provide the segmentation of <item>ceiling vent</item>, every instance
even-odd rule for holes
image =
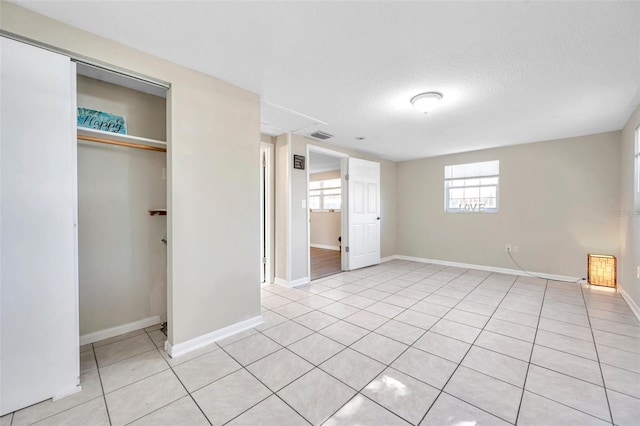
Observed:
[[[325,140],[333,137],[333,135],[327,133],[322,131],[317,131],[315,132],[310,134],[311,137],[322,140]]]

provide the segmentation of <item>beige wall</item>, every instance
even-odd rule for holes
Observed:
[[[341,245],[338,239],[341,235],[341,212],[310,212],[310,240],[311,246],[317,246],[321,248],[337,248]]]
[[[636,196],[635,205],[634,204],[634,168],[635,130],[640,124],[640,107],[638,107],[628,120],[621,133],[620,181],[621,201],[619,214],[621,223],[620,241],[621,247],[618,268],[618,275],[619,285],[635,302],[636,306],[640,306],[640,280],[637,276],[637,269],[640,265],[640,196]]]
[[[289,191],[290,207],[290,254],[289,258],[284,252],[282,245],[278,244],[278,237],[276,237],[276,257],[280,266],[276,270],[276,278],[286,278],[277,273],[286,269],[280,262],[287,263],[287,258],[290,269],[290,275],[285,280],[292,281],[306,278],[308,273],[308,256],[307,223],[306,208],[302,208],[301,200],[306,200],[307,193],[306,180],[306,171],[293,169],[291,159],[294,154],[306,156],[307,145],[309,144],[345,153],[356,158],[379,162],[381,166],[381,256],[386,257],[396,254],[396,163],[359,152],[308,139],[299,135],[292,134],[278,137],[276,143],[276,157],[280,148],[280,153],[284,156],[284,147],[289,146],[286,168],[290,176],[290,186],[285,189]],[[287,207],[276,202],[276,216],[283,214],[281,209]],[[278,160],[276,160],[276,179],[285,175],[282,170],[278,171]],[[276,234],[284,232],[276,222]],[[284,183],[281,179],[281,193],[285,188]],[[276,187],[276,193],[279,187],[277,182]],[[281,160],[280,165],[286,164]],[[288,137],[290,142],[286,143]],[[283,144],[278,148],[279,143]]]
[[[162,179],[162,169],[166,167],[166,154],[162,153],[86,142],[78,142],[78,214],[80,335],[104,330],[155,316],[165,319],[167,305],[166,248],[160,240],[166,236],[166,216],[149,216],[148,209],[166,207],[166,181]]]
[[[275,265],[274,274],[276,278],[287,281],[289,280],[289,267],[290,263],[289,256],[289,236],[290,232],[289,223],[290,207],[289,193],[290,183],[289,179],[290,173],[290,168],[289,163],[290,157],[289,153],[290,149],[290,134],[285,134],[277,137],[275,143],[275,251],[274,255]]]
[[[606,215],[606,211],[619,208],[620,131],[601,134],[402,162],[398,164],[398,254],[426,258],[513,269],[517,269],[503,249],[506,242],[517,245],[520,251],[513,256],[527,270],[537,272],[586,278],[586,254],[592,252],[619,255],[619,218]],[[500,160],[499,214],[444,214],[444,165],[492,160]]]
[[[77,106],[87,108],[94,109],[124,116],[127,124],[127,134],[147,138],[166,141],[166,99],[87,77],[78,75],[77,86],[78,93]]]
[[[168,129],[167,175],[168,195],[168,303],[169,341],[175,345],[260,314],[259,259],[259,96],[216,79],[34,13],[3,1],[0,22],[3,30],[157,79],[172,84],[167,101]],[[231,203],[220,209],[220,200],[235,200]]]

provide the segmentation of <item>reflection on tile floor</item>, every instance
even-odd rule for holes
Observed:
[[[0,425],[48,424],[53,425],[278,425],[497,425],[506,424],[571,425],[638,424],[640,417],[640,325],[619,294],[576,284],[395,260],[380,265],[337,275],[294,290],[271,285],[262,288],[264,324],[176,359],[169,358],[162,349],[164,337],[156,326],[82,347],[81,360],[83,392],[58,401],[46,401],[0,418]]]

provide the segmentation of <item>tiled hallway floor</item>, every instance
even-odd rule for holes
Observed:
[[[55,402],[47,401],[2,418],[2,426],[32,424],[71,425],[129,424],[142,425],[305,425],[310,424],[343,425],[589,425],[636,425],[640,423],[640,325],[619,294],[579,285],[395,260],[373,267],[335,276],[295,290],[272,285],[262,289],[263,325],[185,356],[170,360],[160,348],[164,337],[154,328],[87,346],[81,351],[83,392]]]

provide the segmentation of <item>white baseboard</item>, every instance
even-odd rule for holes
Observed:
[[[90,333],[80,336],[80,346],[87,344],[92,343],[123,334],[133,331],[159,324],[161,323],[160,316],[154,316],[108,329]]]
[[[172,345],[167,341],[165,343],[165,349],[172,358],[183,355],[220,340],[265,323],[261,315],[254,317],[211,332],[178,344]]]
[[[623,287],[619,285],[618,287],[618,291],[626,302],[629,307],[638,320],[640,321],[640,308],[636,303],[624,289]]]
[[[442,265],[468,269],[473,269],[499,273],[522,276],[530,276],[530,275],[520,270],[506,268],[502,268],[490,266],[440,260],[400,255],[396,255],[392,258],[398,259],[414,261],[418,262]],[[532,271],[529,273],[545,279],[565,281],[577,281],[582,278],[538,272]]]
[[[304,277],[296,280],[290,281],[289,281],[279,278],[276,277],[274,280],[274,284],[290,288],[296,287],[308,284],[310,282],[309,277]]]
[[[397,255],[392,255],[380,259],[380,263],[382,263],[397,259],[398,258]]]
[[[318,244],[310,244],[310,247],[324,249],[332,250],[336,251],[340,251],[340,247],[339,246],[335,246]]]
[[[76,385],[71,388],[72,389],[67,389],[60,391],[53,396],[52,399],[54,401],[70,396],[82,391],[82,386],[80,385]]]

